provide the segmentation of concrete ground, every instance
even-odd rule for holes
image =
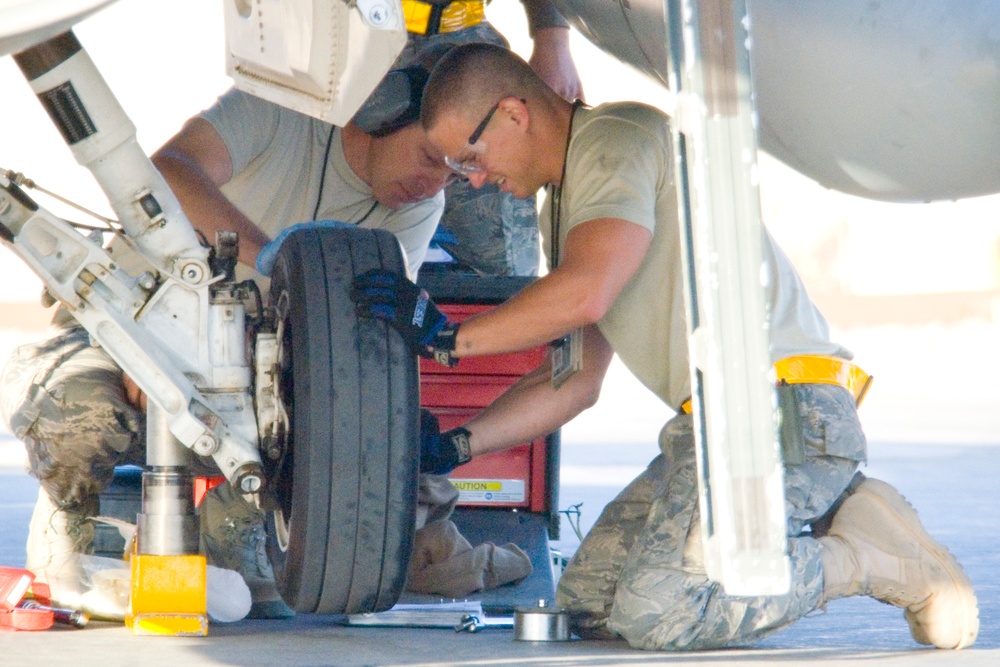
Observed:
[[[632,650],[622,642],[527,643],[514,641],[511,629],[485,629],[475,634],[433,629],[345,627],[337,617],[300,615],[291,621],[244,621],[228,625],[213,624],[206,638],[137,637],[119,624],[95,623],[83,630],[57,628],[44,632],[4,633],[0,640],[4,665],[147,666],[243,665],[247,666],[370,665],[643,665],[672,662],[721,666],[739,663],[851,665],[1000,665],[1000,558],[996,537],[1000,532],[1000,505],[996,502],[1000,472],[1000,446],[957,446],[872,443],[868,473],[896,484],[919,510],[929,530],[952,549],[974,583],[979,600],[981,628],[975,647],[961,652],[932,651],[913,643],[900,610],[865,598],[845,599],[748,649],[690,654],[654,654]],[[37,489],[35,481],[9,462],[17,459],[19,445],[7,435],[0,443],[5,465],[0,468],[0,564],[22,565],[27,525]],[[585,519],[617,492],[617,487],[567,483],[562,488],[564,498],[582,501]],[[569,444],[564,455],[578,466],[599,470],[607,466],[609,447]],[[615,445],[615,465],[641,467],[645,462],[640,453],[645,447]]]

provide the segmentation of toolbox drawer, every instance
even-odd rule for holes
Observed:
[[[468,407],[483,408],[489,405],[514,383],[511,379],[504,377],[495,377],[447,375],[421,375],[421,405],[428,408],[435,407]]]
[[[543,345],[530,350],[497,355],[489,355],[462,359],[457,366],[449,368],[429,359],[420,359],[420,374],[437,375],[464,375],[513,377],[515,380],[538,367],[545,358],[546,350]],[[438,304],[440,309],[453,320],[460,322],[477,313],[487,310],[491,306],[483,305],[455,304]]]
[[[521,445],[505,451],[480,456],[457,468],[448,475],[449,479],[460,491],[459,505],[467,506],[527,508],[532,511],[543,512],[547,510],[546,468],[548,455],[548,443],[545,438],[540,438],[529,444]],[[447,430],[467,422],[478,410],[474,409],[449,407],[441,408],[427,408],[438,418],[441,430]]]

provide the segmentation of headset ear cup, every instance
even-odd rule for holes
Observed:
[[[381,137],[392,133],[417,121],[420,115],[423,91],[434,65],[455,46],[448,44],[429,49],[419,57],[418,64],[389,71],[373,92],[351,120],[361,129],[372,136]]]
[[[351,121],[366,133],[376,136],[382,136],[399,127],[397,119],[412,113],[409,108],[411,104],[412,88],[409,78],[403,70],[393,70],[387,74],[353,117]]]
[[[420,67],[410,67],[393,72],[405,76],[405,82],[400,79],[397,85],[402,89],[405,84],[406,89],[405,98],[403,92],[399,91],[398,113],[392,118],[386,118],[381,126],[369,133],[377,137],[388,135],[419,120],[424,87],[429,77],[428,71]]]

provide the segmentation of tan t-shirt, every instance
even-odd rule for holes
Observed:
[[[405,253],[411,275],[416,275],[444,208],[444,193],[394,210],[377,203],[369,186],[350,169],[345,156],[339,128],[231,88],[211,107],[200,114],[219,134],[229,151],[234,176],[219,189],[234,205],[272,239],[290,225],[316,220],[332,220],[356,224],[360,227],[386,230],[397,236]],[[121,265],[130,273],[138,273],[143,264],[124,244],[117,241],[111,247]],[[266,285],[266,280],[250,268],[239,265],[238,279],[252,277]]]
[[[238,209],[272,238],[291,224],[315,220],[332,220],[355,223],[364,228],[384,229],[397,236],[406,253],[410,270],[414,275],[422,262],[444,207],[444,194],[392,210],[376,202],[370,187],[353,172],[346,161],[339,128],[231,88],[217,103],[199,115],[216,129],[229,150],[235,177],[220,189]]]
[[[657,109],[637,103],[625,102],[576,109],[562,188],[558,228],[558,248],[564,248],[569,230],[588,221],[606,217],[624,219],[649,229],[653,235],[648,252],[639,268],[597,326],[624,363],[641,382],[674,409],[691,395],[677,202],[673,172],[673,153],[667,115]],[[770,311],[771,353],[773,361],[799,354],[828,354],[850,359],[851,353],[829,340],[827,323],[812,304],[795,270],[767,233],[763,252],[770,276],[767,298]],[[553,259],[552,199],[543,204],[539,220],[543,248],[551,266]]]

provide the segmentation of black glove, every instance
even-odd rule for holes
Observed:
[[[454,350],[459,324],[450,321],[436,306],[425,291],[399,273],[376,269],[367,272],[355,278],[351,295],[357,306],[356,310],[360,316],[384,320],[396,329],[415,353],[426,358],[433,358],[445,366],[455,366],[459,360],[451,354]]]
[[[437,418],[429,411],[421,408],[420,455],[419,471],[423,473],[438,474],[447,474],[457,467],[472,459],[469,440],[470,432],[463,428],[456,428],[441,434]]]

